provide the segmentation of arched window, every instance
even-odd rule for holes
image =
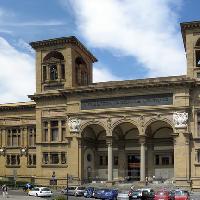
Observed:
[[[75,71],[76,81],[77,85],[87,85],[88,83],[88,72],[87,65],[83,59],[84,58],[78,57],[77,57],[75,61]]]
[[[63,54],[57,51],[52,51],[46,55],[43,60],[43,66],[42,73],[43,81],[49,80],[53,80],[54,81],[60,79],[65,79],[65,69],[64,58]]]

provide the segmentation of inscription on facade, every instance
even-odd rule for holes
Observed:
[[[149,95],[131,96],[117,97],[109,98],[89,99],[87,99],[81,100],[81,108],[82,110],[99,109],[112,108],[127,107],[146,106],[165,105],[169,105],[173,104],[173,94],[169,93],[171,94],[157,94]]]

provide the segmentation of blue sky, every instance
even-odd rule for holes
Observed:
[[[180,22],[189,21],[200,20],[200,12],[199,14],[200,1],[196,0],[90,0],[5,0],[0,0],[0,93],[0,103],[14,102],[19,101],[27,101],[27,94],[33,94],[35,90],[35,79],[34,52],[28,44],[29,42],[58,37],[74,35],[85,44],[98,59],[100,61],[94,65],[94,82],[117,80],[137,79],[151,77],[177,75],[181,75],[186,73],[185,53],[183,47],[179,24]]]

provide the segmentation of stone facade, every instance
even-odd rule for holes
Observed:
[[[73,177],[73,182],[98,180],[117,181],[129,177],[130,179],[144,181],[146,177],[153,177],[163,179],[174,179],[178,186],[190,187],[195,190],[200,190],[200,116],[199,112],[200,106],[200,38],[200,22],[181,23],[181,27],[187,58],[187,75],[179,76],[99,83],[92,83],[92,64],[97,60],[76,37],[66,37],[29,43],[36,50],[36,93],[29,96],[32,101],[27,103],[5,104],[0,105],[0,177],[13,177],[19,180],[33,181],[38,184],[49,185],[52,180],[57,180],[57,185],[66,185],[67,174]]]

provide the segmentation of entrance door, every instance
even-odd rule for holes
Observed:
[[[140,180],[140,155],[128,155],[128,176],[131,178],[129,179],[136,180]]]

